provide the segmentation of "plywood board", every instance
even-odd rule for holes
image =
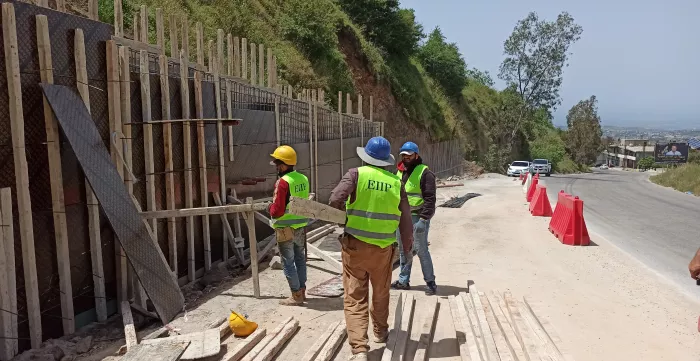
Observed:
[[[101,205],[105,214],[147,294],[152,301],[161,320],[165,325],[183,310],[184,299],[177,283],[171,275],[167,262],[158,245],[149,233],[119,174],[89,113],[81,100],[72,89],[65,86],[42,84],[42,89],[52,108],[60,125]]]
[[[182,360],[194,360],[219,354],[220,348],[220,332],[218,328],[212,328],[204,331],[157,339],[147,340],[143,340],[141,344],[147,344],[156,345],[174,342],[189,342],[189,345],[181,357]]]

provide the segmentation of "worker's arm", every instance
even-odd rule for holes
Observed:
[[[268,208],[271,218],[278,218],[283,216],[285,212],[286,206],[289,200],[289,184],[283,179],[278,179],[275,188],[273,195],[273,201]]]
[[[700,275],[700,250],[699,248],[695,255],[691,261],[689,265],[689,270],[692,278],[697,279]]]
[[[330,196],[329,205],[334,208],[342,210],[345,210],[345,205],[347,200],[353,196],[354,190],[355,192],[358,177],[358,173],[357,168],[351,168],[345,174],[342,178],[339,183],[332,191]]]
[[[413,224],[412,222],[410,205],[404,187],[401,187],[401,200],[399,205],[399,209],[401,213],[399,225],[399,230],[401,237],[401,241],[403,245],[403,249],[405,254],[411,254],[413,243]]]
[[[436,178],[433,172],[429,170],[425,170],[422,176],[420,184],[422,196],[424,202],[422,206],[419,214],[420,218],[426,220],[430,220],[433,216],[435,212],[436,206]]]

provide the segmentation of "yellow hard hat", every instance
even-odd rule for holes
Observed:
[[[258,327],[257,323],[247,320],[242,316],[233,311],[232,310],[229,319],[229,326],[235,336],[244,337],[249,335],[253,333]]]
[[[287,164],[292,166],[297,164],[297,156],[295,150],[291,147],[287,145],[283,145],[275,149],[275,150],[271,156],[272,157]]]

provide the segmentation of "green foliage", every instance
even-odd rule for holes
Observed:
[[[591,171],[587,166],[579,164],[575,162],[567,155],[560,161],[556,164],[554,168],[556,173],[564,174],[581,173],[586,173]]]
[[[467,69],[466,72],[468,81],[477,82],[488,87],[494,87],[494,82],[489,72],[487,71],[482,71],[473,67],[472,69]]]
[[[700,164],[691,163],[674,168],[666,169],[662,174],[655,175],[650,178],[654,183],[664,186],[669,187],[682,192],[692,192],[695,196],[700,196]]]
[[[454,97],[460,94],[467,82],[466,65],[455,43],[447,43],[444,36],[439,28],[435,28],[429,36],[427,41],[420,49],[418,56],[423,66],[430,76],[439,82],[444,89],[447,95]]]
[[[418,48],[418,43],[424,36],[422,26],[415,22],[415,15],[413,9],[400,9],[398,0],[339,0],[338,2],[345,13],[347,13],[352,22],[359,25],[367,39],[383,50],[386,56],[406,58],[414,54]]]
[[[114,24],[114,0],[98,0],[98,13],[99,19],[103,22],[110,24]],[[124,25],[125,29],[132,29],[133,17],[134,14],[137,10],[137,5],[130,0],[123,0],[122,5],[124,20]]]
[[[529,148],[532,159],[548,159],[556,169],[558,164],[567,158],[564,142],[556,130],[550,129],[544,134],[535,138],[530,144]]]
[[[689,149],[688,162],[688,163],[699,164],[700,164],[700,151],[691,149],[690,151]]]
[[[555,108],[560,102],[559,90],[563,81],[563,69],[568,65],[569,47],[579,39],[583,31],[582,27],[576,24],[573,18],[566,12],[561,13],[555,21],[549,22],[545,20],[541,20],[535,12],[530,12],[528,16],[517,23],[511,35],[504,43],[504,51],[506,58],[501,65],[499,75],[509,86],[513,86],[527,105],[533,109],[543,107],[548,110]]]
[[[653,157],[647,157],[640,159],[638,163],[639,168],[644,169],[649,169],[653,167],[654,167],[655,162]]]
[[[572,158],[576,162],[582,164],[590,164],[594,162],[602,148],[602,130],[600,124],[600,118],[597,113],[597,101],[595,96],[591,96],[589,99],[583,100],[569,110],[567,117],[568,132],[566,138],[567,147]]]

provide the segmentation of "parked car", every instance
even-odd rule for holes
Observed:
[[[528,161],[514,161],[508,166],[507,173],[508,176],[519,176],[522,172],[527,172],[530,166],[530,162]]]
[[[534,159],[530,166],[530,172],[533,174],[545,174],[547,177],[551,175],[551,163],[549,160],[545,159]]]
[[[609,169],[608,165],[604,164],[600,166],[600,168],[601,170],[605,170]]]

